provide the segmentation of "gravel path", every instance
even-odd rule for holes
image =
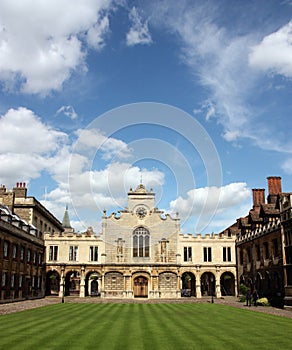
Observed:
[[[65,297],[65,303],[149,303],[147,304],[154,303],[209,303],[211,302],[210,298],[205,298],[199,299],[193,298],[171,299],[163,299],[159,300],[155,299],[110,299],[92,298],[88,297],[84,298],[69,297]],[[0,315],[3,315],[15,312],[19,312],[25,310],[41,307],[52,304],[61,303],[61,298],[57,297],[46,297],[46,298],[34,300],[29,300],[18,302],[3,304],[0,305]],[[214,303],[217,303],[248,310],[265,313],[288,318],[292,318],[292,311],[270,307],[266,307],[260,306],[256,307],[252,306],[247,308],[244,303],[238,302],[236,297],[227,297],[220,299],[214,299]]]

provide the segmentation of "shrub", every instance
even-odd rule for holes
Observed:
[[[257,305],[264,306],[268,306],[270,305],[268,299],[264,297],[257,300]]]
[[[239,290],[240,294],[244,295],[245,296],[246,295],[249,288],[245,285],[244,284],[240,284]]]

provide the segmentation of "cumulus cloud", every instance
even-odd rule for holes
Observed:
[[[13,185],[16,181],[23,180],[28,181],[33,178],[37,178],[43,170],[47,168],[51,160],[68,141],[68,137],[65,133],[58,131],[43,123],[38,116],[34,114],[31,110],[22,107],[17,109],[11,109],[5,114],[0,117],[0,130],[1,134],[0,145],[1,173],[1,182],[9,186]]]
[[[1,132],[0,147],[1,153],[11,152],[16,153],[32,153],[41,154],[57,150],[60,144],[68,139],[65,133],[55,130],[51,127],[43,123],[38,116],[34,114],[34,111],[21,107],[17,109],[11,109],[4,115],[0,117],[0,128]]]
[[[263,71],[267,71],[273,74],[279,74],[284,76],[290,78],[292,77],[292,21],[291,21],[277,31],[269,35],[265,36],[263,40],[259,44],[252,47],[251,52],[249,56],[249,62],[251,66],[258,69]]]
[[[170,211],[173,213],[178,212],[183,220],[187,219],[191,222],[195,222],[195,226],[200,230],[209,224],[212,218],[212,226],[214,227],[220,222],[231,224],[234,219],[235,218],[245,214],[248,206],[247,201],[250,197],[250,190],[245,182],[240,182],[238,183],[233,183],[220,187],[208,187],[193,189],[187,192],[187,198],[179,197],[175,200],[170,202]]]
[[[0,153],[1,171],[0,182],[10,188],[18,181],[24,181],[28,183],[33,179],[37,179],[45,173],[49,175],[53,181],[49,180],[50,188],[45,194],[44,203],[51,211],[61,219],[64,212],[65,205],[69,203],[75,221],[87,222],[87,226],[92,225],[93,218],[92,213],[100,213],[105,207],[109,210],[126,206],[127,193],[131,187],[139,184],[142,174],[144,184],[150,188],[154,186],[162,186],[164,181],[164,174],[158,170],[141,169],[130,162],[121,161],[132,152],[126,143],[118,139],[112,138],[106,138],[99,130],[79,130],[76,135],[79,141],[79,147],[64,133],[56,130],[42,122],[38,116],[32,111],[22,107],[17,109],[11,109],[0,118],[0,131],[2,136],[0,140]],[[92,169],[90,150],[95,151],[98,144],[106,160],[101,170]]]
[[[84,43],[97,50],[101,49],[104,44],[104,38],[109,29],[108,15],[112,5],[112,1],[104,0],[91,0],[87,1],[79,0],[74,1],[74,7],[70,0],[54,0],[43,2],[28,0],[21,1],[1,1],[0,6],[0,79],[6,88],[15,88],[19,87],[22,92],[37,94],[47,94],[52,90],[60,90],[63,84],[71,75],[73,71],[86,70],[85,60],[87,49]]]
[[[148,23],[146,20],[143,24],[142,19],[137,10],[134,6],[130,12],[129,17],[129,18],[132,24],[132,25],[129,31],[126,36],[126,42],[128,46],[132,46],[140,44],[144,45],[148,45],[152,43],[152,40],[150,32],[148,27]]]

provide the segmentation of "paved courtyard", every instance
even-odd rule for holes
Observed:
[[[211,301],[210,297],[206,298],[199,299],[193,298],[171,299],[105,299],[88,297],[84,298],[69,297],[65,297],[65,303],[150,303],[210,303]],[[34,300],[28,300],[19,302],[3,304],[0,305],[0,315],[2,315],[45,306],[53,304],[61,303],[61,298],[57,297],[46,297],[46,298]],[[214,299],[214,303],[218,303],[235,307],[274,315],[283,317],[292,318],[292,311],[282,309],[278,309],[273,307],[254,306],[248,307],[243,303],[238,302],[237,297],[226,297],[219,299]]]

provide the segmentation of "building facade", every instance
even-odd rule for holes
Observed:
[[[3,185],[0,189],[0,274],[1,282],[0,302],[5,302],[44,297],[45,293],[45,248],[43,234],[45,230],[52,232],[59,232],[63,231],[62,224],[44,207],[33,197],[27,197],[27,190],[24,183],[18,183],[14,189],[9,192]]]
[[[102,219],[102,227],[99,235],[94,234],[90,228],[86,232],[76,233],[70,226],[66,211],[64,218],[66,228],[63,233],[49,232],[45,233],[45,239],[47,262],[46,290],[47,294],[86,296],[99,296],[103,298],[179,298],[183,296],[193,296],[199,298],[207,296],[237,295],[235,241],[235,235],[231,234],[211,235],[183,235],[180,231],[180,221],[178,213],[174,218],[155,207],[155,195],[152,190],[148,191],[141,183],[135,190],[130,190],[128,194],[128,207],[118,212],[109,215],[104,211]]]
[[[268,194],[266,202],[265,189],[253,189],[253,206],[246,217],[239,218],[235,224],[223,231],[223,233],[232,232],[236,234],[237,270],[238,279],[239,284],[243,284],[252,289],[256,289],[260,297],[267,297],[274,306],[291,305],[292,288],[291,269],[292,265],[291,244],[291,234],[292,230],[291,221],[291,193],[282,193],[281,177],[268,177]]]
[[[286,307],[292,308],[292,193],[284,193],[281,197],[280,203],[281,221],[282,225],[283,259],[283,266],[284,288],[284,303]]]

